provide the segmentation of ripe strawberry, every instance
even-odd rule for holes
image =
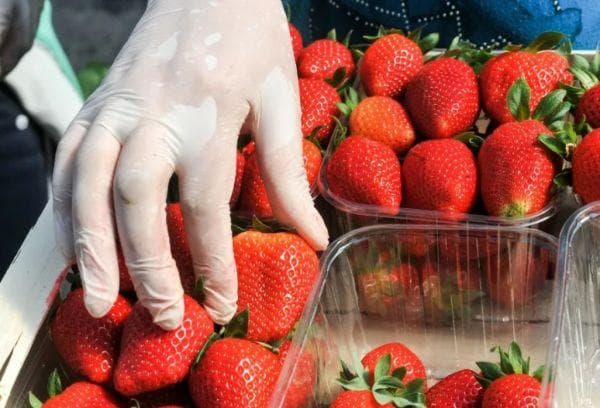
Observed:
[[[242,183],[244,172],[245,162],[245,158],[243,154],[238,151],[236,153],[236,174],[234,184],[234,186],[230,200],[230,207],[235,208],[237,204],[240,195]]]
[[[357,203],[374,205],[379,207],[380,211],[387,214],[395,214],[400,210],[401,194],[401,170],[400,163],[393,150],[383,143],[360,136],[350,136],[342,142],[329,158],[326,171],[328,188],[331,193],[343,199]]]
[[[406,385],[410,382],[416,379],[421,379],[426,380],[427,377],[425,368],[418,356],[411,351],[408,347],[400,343],[388,343],[375,348],[366,354],[361,361],[366,370],[372,373],[378,361],[387,354],[391,354],[391,360],[390,373],[401,367],[406,367],[406,373],[402,381]],[[424,389],[427,387],[424,383]]]
[[[53,341],[58,353],[71,369],[93,382],[105,383],[111,380],[119,349],[119,345],[124,322],[132,310],[131,306],[127,300],[119,295],[115,303],[106,316],[99,319],[92,317],[85,308],[83,298],[83,289],[79,288],[72,291],[61,304],[51,325],[51,333]]]
[[[42,407],[45,408],[120,408],[121,404],[117,400],[110,392],[99,385],[87,382],[75,382],[62,392],[46,401]]]
[[[267,342],[281,339],[288,334],[300,316],[318,273],[318,257],[312,248],[298,235],[286,232],[274,233],[267,233],[251,230],[234,236],[233,244],[239,284],[238,297],[238,311],[249,310],[248,339]]]
[[[426,141],[416,145],[408,153],[403,164],[402,179],[404,203],[406,207],[450,213],[466,213],[471,210],[477,198],[478,182],[477,162],[471,150],[463,143],[454,139],[443,139]]]
[[[304,48],[300,54],[297,61],[299,76],[303,78],[333,79],[335,72],[339,69],[345,69],[344,79],[352,76],[355,70],[355,65],[352,54],[345,44],[337,42],[334,35],[330,38],[317,40]]]
[[[531,87],[531,93],[529,104],[531,112],[535,109],[543,97],[558,87],[560,83],[572,83],[573,75],[568,71],[569,65],[568,61],[565,57],[554,51],[545,51],[537,52],[537,48],[531,46],[522,50],[514,51],[501,54],[492,58],[484,65],[480,75],[480,83],[482,102],[485,111],[495,120],[501,123],[510,122],[515,120],[510,113],[506,103],[508,92],[517,79],[524,77]]]
[[[406,92],[406,107],[416,127],[424,137],[434,139],[451,137],[472,127],[479,113],[479,93],[477,77],[473,69],[465,62],[452,58],[443,57],[426,64],[409,82]]]
[[[386,96],[395,98],[399,97],[408,83],[423,65],[423,54],[417,43],[400,34],[394,33],[383,36],[369,46],[364,55],[360,69],[360,75],[362,83],[368,95]]]
[[[260,408],[267,407],[280,371],[280,363],[276,355],[261,345],[247,340],[234,338],[224,338],[213,343],[201,358],[198,364],[192,368],[189,379],[190,394],[196,406],[200,407],[223,408]]]
[[[194,290],[196,283],[192,260],[187,237],[185,230],[181,208],[179,203],[169,203],[166,208],[167,218],[167,224],[170,241],[171,252],[176,264],[184,291],[188,294],[192,294]]]
[[[513,341],[509,346],[508,352],[503,351],[500,347],[496,347],[491,351],[498,351],[500,358],[500,363],[477,362],[483,374],[479,379],[486,389],[483,396],[482,408],[534,408],[538,406],[541,389],[541,377],[543,373],[543,367],[538,368],[533,374],[529,376],[529,358],[523,359],[519,346]]]
[[[600,129],[596,129],[583,138],[579,145],[578,144],[573,153],[572,164],[572,171],[574,191],[580,196],[584,203],[589,203],[600,200]]]
[[[594,128],[600,127],[600,85],[599,83],[585,92],[581,98],[577,106],[575,114],[576,119],[579,123],[585,116],[586,121]]]
[[[381,406],[375,399],[371,391],[369,390],[356,391],[350,390],[342,393],[336,398],[330,406],[330,408],[392,408],[395,406],[390,403]]]
[[[426,394],[427,408],[480,408],[484,390],[476,377],[476,373],[471,370],[461,370],[449,375],[433,386]]]
[[[364,99],[355,106],[350,115],[349,122],[350,134],[359,135],[386,144],[398,154],[404,153],[411,147],[415,140],[415,133],[410,118],[400,103],[389,97],[383,96],[372,96]]]
[[[325,140],[331,135],[335,122],[333,117],[338,116],[340,112],[337,105],[341,100],[335,88],[324,81],[319,79],[315,79],[299,78],[299,91],[302,114],[302,120],[301,127],[303,136],[309,136],[318,128],[320,128],[315,135],[320,140]]]
[[[240,196],[240,209],[247,212],[262,218],[269,218],[273,217],[272,209],[268,199],[265,186],[260,174],[256,151],[255,152],[253,142],[248,149],[248,155],[246,159],[246,164]],[[322,160],[321,151],[311,142],[305,139],[302,141],[304,165],[309,185],[314,186],[318,175]]]
[[[303,40],[301,34],[297,28],[292,24],[288,22],[288,25],[290,33],[294,57],[297,60],[303,48]]]
[[[185,378],[192,363],[198,352],[208,337],[213,331],[213,325],[205,310],[191,297],[184,295],[184,318],[181,326],[177,330],[166,331],[153,324],[151,314],[139,303],[135,305],[132,313],[125,323],[121,344],[121,350],[114,376],[114,384],[117,391],[126,396],[130,396],[153,391],[178,383]]]
[[[559,164],[552,155],[538,140],[539,134],[552,134],[551,130],[546,127],[543,123],[536,120],[526,120],[522,122],[514,122],[506,123],[497,128],[484,142],[479,152],[478,158],[481,181],[481,195],[486,209],[491,215],[507,217],[521,217],[538,211],[548,204],[552,196],[553,179],[559,168]]]
[[[283,403],[282,408],[305,408],[310,406],[312,399],[314,387],[316,386],[317,376],[316,356],[307,350],[295,351],[299,353],[297,360],[294,376],[286,392],[285,402]],[[279,347],[279,359],[282,369],[289,353],[293,352],[293,348],[296,347],[291,341],[286,341]]]

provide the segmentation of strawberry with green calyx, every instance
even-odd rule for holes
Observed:
[[[305,47],[301,52],[297,60],[299,77],[304,78],[314,78],[324,80],[335,80],[341,82],[349,79],[354,73],[355,69],[355,65],[352,54],[348,47],[351,33],[350,32],[342,42],[337,42],[337,35],[335,30],[331,30],[326,39],[321,39],[314,42]],[[333,85],[340,86],[340,82]]]
[[[338,116],[340,112],[338,105],[341,101],[340,97],[336,89],[326,82],[320,79],[316,79],[300,78],[298,82],[301,108],[302,113],[301,124],[302,134],[306,137],[313,136],[320,140],[326,140],[330,135],[334,128],[335,123],[334,118]]]
[[[502,123],[520,120],[512,114],[506,104],[507,96],[514,82],[520,78],[524,78],[531,86],[527,110],[535,110],[544,96],[558,88],[561,83],[568,84],[572,83],[572,74],[568,71],[569,65],[567,58],[556,51],[550,51],[568,43],[563,34],[554,32],[547,32],[539,35],[528,47],[514,46],[509,46],[508,52],[495,56],[485,63],[480,74],[480,85],[483,107],[486,113],[497,122]]]
[[[573,64],[569,69],[579,83],[579,86],[571,85],[565,85],[563,86],[568,92],[570,99],[576,107],[575,112],[575,118],[577,122],[585,120],[593,128],[600,128],[600,53],[596,53],[591,62],[580,56],[573,56],[574,60]]]
[[[73,384],[63,390],[60,378],[56,369],[50,374],[47,387],[49,399],[43,403],[30,391],[28,398],[30,408],[120,408],[122,405],[111,392],[99,385],[93,383],[81,381]]]
[[[350,133],[354,135],[360,135],[387,145],[398,154],[405,153],[413,144],[416,137],[410,117],[401,104],[392,98],[385,96],[375,96],[367,97],[359,101],[358,93],[350,86],[345,93],[345,103],[337,105],[344,115],[349,117],[349,125]]]
[[[358,375],[351,372],[342,361],[342,371],[338,380],[340,384],[346,391],[339,395],[332,404],[331,408],[374,408],[383,406],[387,408],[400,407],[425,408],[425,396],[423,390],[424,379],[419,378],[406,383],[406,369],[402,367],[396,368],[390,373],[392,365],[392,358],[391,354],[384,354],[377,362],[372,372],[363,368]]]
[[[447,376],[433,386],[426,394],[427,408],[477,408],[481,407],[484,389],[477,379],[477,375],[473,370],[466,369],[458,371]]]
[[[492,54],[489,49],[483,49],[479,48],[474,44],[458,36],[453,38],[446,52],[439,57],[456,58],[467,63],[477,74],[479,74],[485,63],[492,58]]]
[[[541,389],[541,383],[544,367],[540,367],[530,375],[530,358],[524,359],[517,343],[511,342],[506,352],[499,347],[495,347],[490,351],[498,351],[500,358],[500,363],[476,362],[482,374],[477,378],[485,389],[483,399],[482,408],[527,408],[537,406]]]
[[[365,38],[374,42],[368,47],[364,54],[360,68],[360,74],[361,80],[367,94],[371,96],[386,96],[394,98],[400,97],[407,84],[423,65],[423,51],[419,46],[423,45],[426,51],[434,47],[439,37],[436,33],[431,34],[421,40],[417,38],[416,34],[420,34],[420,30],[415,31],[415,35],[404,36],[399,30],[386,30],[381,28],[376,36]]]
[[[421,379],[424,381],[427,377],[425,367],[422,362],[415,353],[402,343],[396,342],[381,345],[375,348],[363,356],[361,362],[367,371],[372,373],[381,357],[387,354],[391,355],[391,365],[389,371],[390,375],[396,369],[403,367],[406,371],[403,376],[403,382],[406,384],[415,379]],[[426,384],[423,384],[423,388],[426,389]]]
[[[519,78],[511,88],[507,98],[507,103],[516,121],[503,124],[497,128],[485,140],[478,153],[481,193],[484,205],[490,215],[506,217],[522,217],[540,210],[549,203],[553,194],[553,178],[561,170],[562,162],[558,160],[538,140],[539,134],[553,134],[549,127],[555,127],[569,110],[569,104],[563,100],[567,92],[561,89],[551,92],[542,99],[533,113],[530,113],[530,97],[531,91],[527,83],[523,78]]]

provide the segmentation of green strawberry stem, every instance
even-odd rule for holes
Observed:
[[[41,408],[43,404],[31,391],[28,394],[28,401],[31,408]]]
[[[464,132],[457,135],[453,138],[460,141],[467,145],[473,152],[476,155],[478,152],[484,141],[484,138],[475,132],[472,131],[468,132]]]
[[[457,36],[451,42],[445,53],[440,55],[440,57],[453,58],[459,59],[470,65],[478,75],[483,67],[483,65],[493,56],[489,49],[479,49],[471,42],[464,40]]]
[[[514,341],[510,343],[507,352],[498,346],[491,349],[492,352],[498,352],[500,359],[499,363],[481,362],[476,363],[483,374],[477,376],[479,382],[486,388],[495,380],[506,375],[515,374],[525,374],[529,375],[530,367],[530,358],[524,359],[519,345]],[[541,382],[545,366],[541,366],[530,375]]]
[[[557,124],[561,123],[570,110],[572,106],[570,102],[564,101],[568,91],[564,89],[558,89],[545,95],[541,100],[533,113],[530,110],[530,104],[531,90],[525,78],[521,77],[515,81],[509,90],[507,96],[507,103],[512,116],[518,121],[522,121],[530,119],[541,121],[551,127],[556,127]]]
[[[572,49],[571,42],[566,37],[566,35],[560,32],[548,31],[539,34],[528,46],[524,47],[519,44],[508,44],[504,49],[509,52],[516,51],[525,51],[534,53],[539,51],[548,50],[555,50],[566,55],[571,53]]]

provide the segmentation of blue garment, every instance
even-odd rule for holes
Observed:
[[[452,38],[458,35],[481,46],[503,47],[507,42],[527,44],[541,32],[548,31],[560,31],[568,35],[572,40],[576,49],[595,49],[600,39],[600,1],[596,0],[283,0],[291,13],[292,22],[299,28],[307,42],[324,36],[334,26],[342,36],[350,29],[354,29],[356,33],[352,40],[359,41],[362,35],[374,33],[379,26],[400,28],[407,31],[426,24],[425,32],[440,32],[442,41],[440,45],[447,45]]]

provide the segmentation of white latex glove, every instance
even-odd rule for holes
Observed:
[[[311,199],[302,160],[299,104],[296,73],[286,18],[279,0],[150,0],[146,11],[119,55],[102,85],[91,97],[70,127],[58,149],[53,181],[55,214],[62,242],[67,243],[67,252],[75,255],[84,286],[86,307],[93,316],[102,316],[109,310],[118,293],[118,274],[113,209],[124,254],[138,297],[162,328],[171,329],[180,325],[183,313],[182,288],[170,251],[164,209],[169,178],[174,171],[179,178],[181,204],[197,277],[203,277],[206,298],[205,307],[216,323],[227,323],[236,312],[237,280],[233,254],[229,206],[235,175],[235,155],[238,132],[248,117],[255,139],[262,173],[275,216],[282,222],[292,225],[317,249],[324,249],[328,241],[327,230]]]
[[[4,76],[11,71],[23,55],[31,46],[33,42],[43,4],[43,0],[0,0],[0,77]]]

